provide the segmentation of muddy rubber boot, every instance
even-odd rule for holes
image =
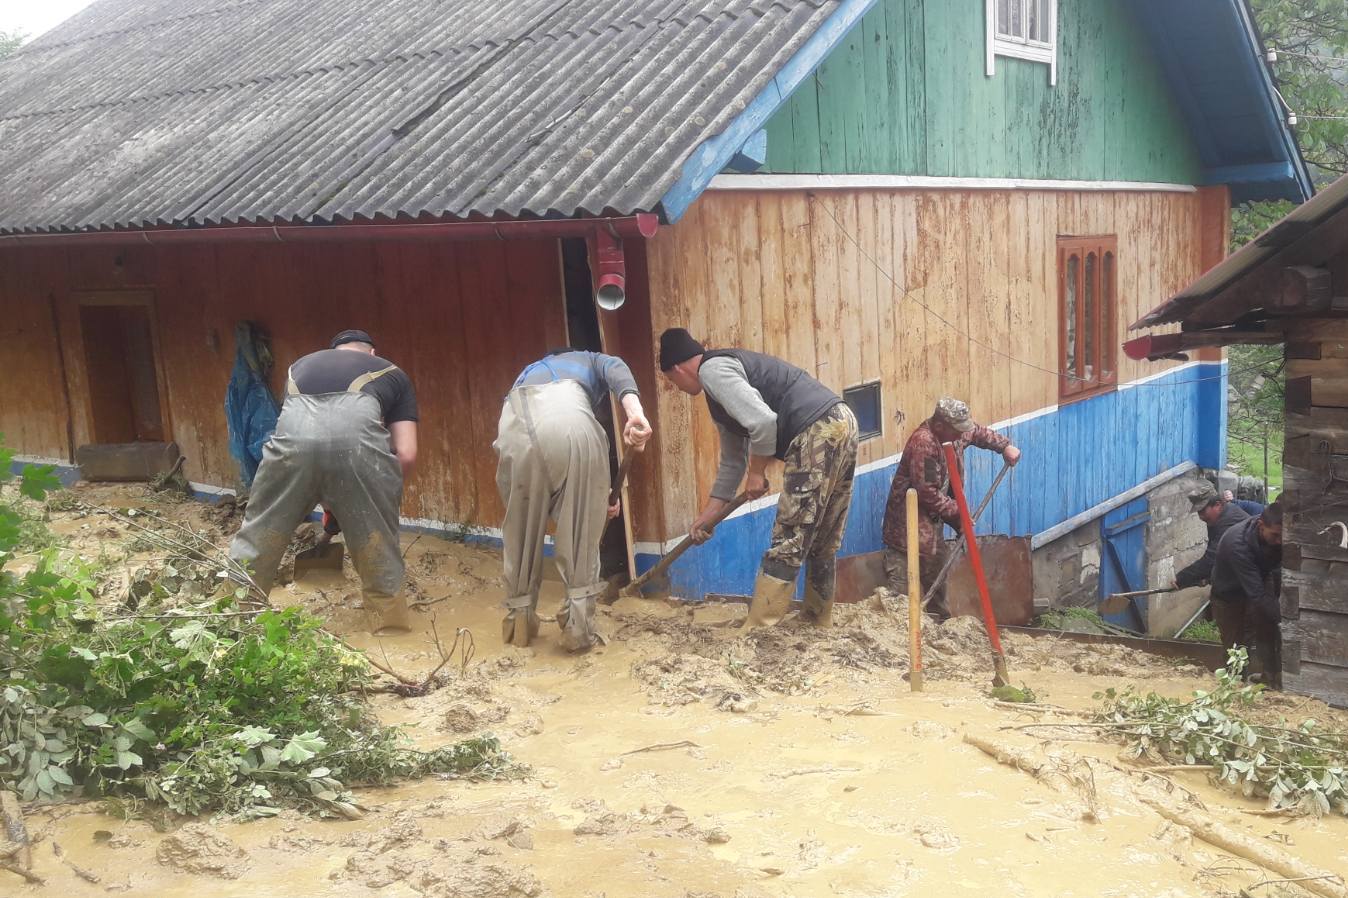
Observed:
[[[539,630],[539,620],[536,614],[530,610],[521,608],[510,611],[502,621],[502,635],[503,643],[521,648],[528,647],[532,638],[537,637]]]
[[[745,629],[752,629],[765,626],[773,626],[780,622],[790,609],[794,597],[795,585],[794,580],[782,580],[767,574],[760,572],[755,584],[755,589],[744,625]]]
[[[370,632],[374,635],[395,635],[412,631],[411,615],[405,595],[400,593],[395,596],[374,595],[367,592],[363,594],[363,602],[369,623]]]
[[[824,598],[808,579],[805,586],[804,606],[799,619],[819,628],[832,628],[833,597]]]

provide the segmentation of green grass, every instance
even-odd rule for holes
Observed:
[[[1220,634],[1217,626],[1213,621],[1199,620],[1190,625],[1180,637],[1182,640],[1200,642],[1221,643]]]
[[[1228,460],[1236,467],[1240,474],[1262,479],[1267,478],[1271,493],[1280,493],[1283,485],[1283,455],[1282,434],[1274,434],[1270,442],[1268,457],[1268,467],[1266,472],[1262,447],[1238,440],[1228,438]]]

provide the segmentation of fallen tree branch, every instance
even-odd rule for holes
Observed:
[[[9,871],[18,875],[33,884],[41,885],[45,885],[45,880],[14,861],[8,860],[2,860],[0,863],[0,869]]]
[[[1212,845],[1282,876],[1297,880],[1302,888],[1324,898],[1348,898],[1341,877],[1309,865],[1289,853],[1276,848],[1259,839],[1253,838],[1197,812],[1171,807],[1153,798],[1139,795],[1138,799],[1166,819],[1189,829],[1195,836]]]
[[[1072,762],[1076,764],[1084,764],[1088,772],[1087,776],[1069,774],[1064,768],[1062,761],[1047,757],[1041,758],[1030,752],[990,740],[975,734],[966,733],[963,738],[964,742],[982,751],[1000,763],[1018,769],[1058,791],[1073,795],[1082,801],[1085,806],[1080,816],[1088,822],[1099,822],[1101,815],[1094,784],[1093,771],[1083,758],[1076,756]]]
[[[641,753],[674,750],[681,748],[701,748],[698,744],[691,741],[684,740],[677,742],[656,744],[636,749],[623,753],[622,756],[627,756]]]

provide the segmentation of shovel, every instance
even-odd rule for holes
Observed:
[[[344,547],[342,543],[333,543],[331,533],[323,532],[319,537],[314,547],[296,554],[294,566],[294,577],[298,580],[304,574],[316,571],[339,572],[343,569]]]
[[[653,567],[621,590],[620,596],[640,597],[643,589],[654,579],[662,576],[671,564],[694,545],[691,536],[685,538]],[[746,494],[740,493],[715,517],[709,523],[707,529],[711,531],[728,516],[749,500]]]
[[[1169,593],[1175,591],[1168,587],[1117,593],[1111,595],[1101,602],[1099,609],[1100,614],[1118,614],[1128,608],[1133,598]]]

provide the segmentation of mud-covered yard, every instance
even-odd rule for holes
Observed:
[[[110,817],[95,802],[28,809],[39,887],[0,870],[0,895],[93,895],[123,891],[156,896],[465,896],[698,896],[1181,896],[1301,894],[1299,884],[1261,882],[1285,878],[1213,847],[1153,809],[1158,801],[1199,813],[1326,872],[1348,874],[1348,820],[1262,814],[1263,804],[1211,786],[1202,771],[1140,772],[1116,744],[1089,741],[1075,731],[1014,729],[1033,722],[1079,720],[1067,712],[1095,710],[1099,690],[1132,687],[1180,696],[1212,683],[1207,670],[1114,648],[1019,636],[1006,638],[1012,678],[1035,692],[1037,705],[1026,709],[990,698],[991,661],[980,623],[962,618],[926,632],[926,691],[910,692],[905,611],[885,596],[839,608],[828,633],[792,625],[747,634],[735,626],[744,608],[626,599],[601,613],[606,645],[580,657],[563,653],[548,622],[535,646],[523,650],[501,645],[497,557],[492,551],[426,536],[407,536],[406,559],[420,629],[409,636],[375,641],[364,634],[355,576],[277,587],[271,601],[302,605],[383,664],[409,677],[421,677],[440,663],[431,625],[446,644],[466,627],[476,650],[464,668],[461,653],[443,669],[444,686],[421,697],[373,696],[379,715],[425,747],[491,731],[529,772],[518,780],[476,783],[433,779],[361,792],[362,820],[315,820],[293,812],[255,821],[205,820],[158,829],[147,819]],[[75,509],[53,512],[50,527],[88,557],[105,557],[105,592],[118,596],[155,557],[125,524]],[[238,523],[230,510],[152,496],[141,488],[84,487],[75,495],[107,505],[156,504],[164,514],[226,537]],[[1308,716],[1348,723],[1318,702],[1272,694],[1262,697],[1259,714],[1296,721]],[[966,735],[1027,751],[1052,770],[1039,777],[999,762],[964,740]],[[548,616],[561,590],[549,582],[541,610]]]

